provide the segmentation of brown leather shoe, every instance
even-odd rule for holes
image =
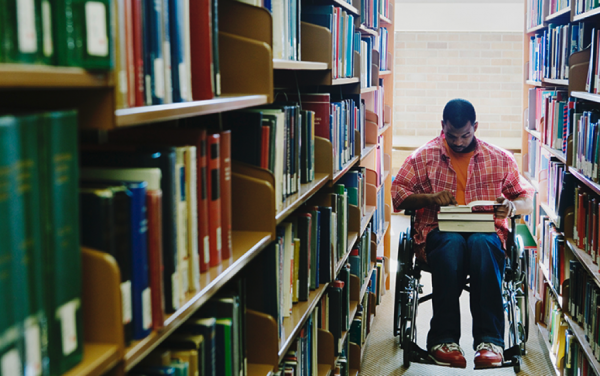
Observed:
[[[500,347],[492,343],[483,342],[478,345],[476,349],[476,353],[474,359],[475,369],[480,369],[498,367],[502,365],[503,361],[503,349]]]
[[[460,368],[466,368],[466,360],[464,356],[464,353],[458,344],[454,343],[443,343],[435,346],[431,348],[429,352],[429,356],[437,365]]]

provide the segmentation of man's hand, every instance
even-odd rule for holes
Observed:
[[[515,214],[516,209],[514,203],[513,203],[509,200],[503,197],[498,197],[500,198],[497,198],[496,202],[503,204],[502,205],[494,207],[495,211],[495,217],[498,219],[505,219],[510,216]]]
[[[455,198],[451,192],[449,191],[443,191],[431,195],[431,199],[432,203],[441,206],[456,205],[457,203]]]

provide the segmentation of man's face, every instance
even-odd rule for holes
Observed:
[[[478,124],[476,121],[473,125],[469,120],[466,125],[458,129],[454,128],[448,121],[444,122],[443,119],[441,123],[448,146],[456,153],[463,153],[472,151],[473,149],[474,134],[477,129]]]

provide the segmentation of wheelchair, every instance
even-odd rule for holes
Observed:
[[[428,364],[436,364],[428,355],[427,351],[419,347],[416,343],[416,321],[419,304],[432,299],[432,293],[422,297],[423,291],[420,281],[422,272],[430,272],[428,265],[415,257],[413,246],[413,231],[416,212],[407,210],[404,213],[411,216],[410,227],[400,234],[397,262],[394,304],[394,336],[399,337],[399,344],[403,351],[403,364],[407,369],[412,362]],[[508,346],[504,351],[504,363],[499,367],[513,367],[516,374],[520,372],[521,357],[526,354],[526,343],[529,333],[528,288],[527,282],[528,268],[527,254],[524,250],[521,239],[516,236],[515,220],[521,216],[513,216],[511,220],[511,226],[506,245],[509,256],[506,261],[503,283],[503,304],[507,319],[508,338],[506,342]],[[468,278],[463,290],[470,292],[469,279]]]

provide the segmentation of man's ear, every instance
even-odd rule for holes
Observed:
[[[478,122],[476,121],[474,125],[474,134],[477,130],[478,126]]]

